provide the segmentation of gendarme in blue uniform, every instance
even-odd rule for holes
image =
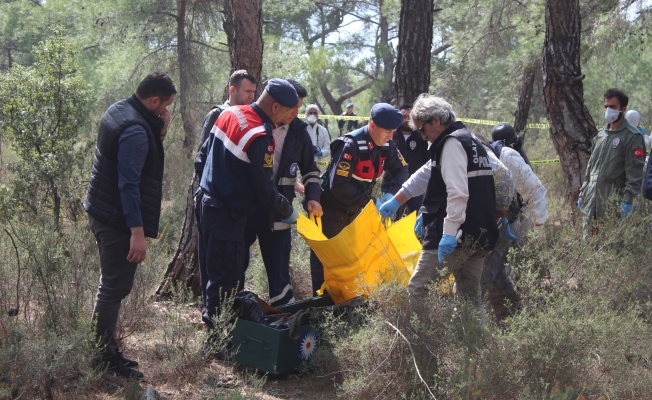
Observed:
[[[391,140],[382,146],[377,146],[372,139],[368,131],[368,125],[333,141],[331,145],[332,158],[322,177],[322,191],[321,202],[324,213],[322,217],[322,228],[324,235],[328,238],[332,238],[353,221],[362,209],[370,201],[377,201],[371,194],[375,182],[381,175],[385,169],[389,171],[393,178],[390,186],[394,190],[398,190],[409,177],[407,166],[401,154]],[[319,290],[324,280],[323,275],[323,265],[315,254],[311,252],[310,260],[313,291]],[[400,113],[396,110],[398,121],[402,120]]]
[[[195,210],[199,234],[198,253],[205,309],[202,316],[209,328],[213,327],[212,318],[219,310],[224,297],[242,289],[245,264],[245,228],[248,215],[252,215],[259,206],[286,219],[294,212],[290,202],[278,193],[272,179],[275,143],[272,134],[272,120],[254,103],[247,106],[236,106],[228,108],[220,114],[208,138],[198,153],[195,164],[196,172],[201,174],[200,188],[195,199],[196,205]]]

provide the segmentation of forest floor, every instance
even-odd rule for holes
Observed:
[[[139,309],[123,307],[121,319],[129,314],[119,332],[125,357],[140,362],[139,370],[146,376],[140,383],[133,382],[106,371],[93,388],[94,397],[107,400],[140,400],[143,389],[151,386],[167,400],[250,399],[332,399],[337,398],[333,374],[322,377],[317,374],[286,374],[278,376],[265,376],[251,368],[204,355],[203,346],[207,335],[206,326],[201,318],[200,299],[149,300]],[[308,260],[309,250],[304,241],[294,234],[291,267],[295,299],[300,300],[310,298],[312,292]],[[266,275],[257,243],[251,247],[251,265],[247,272],[245,289],[259,294],[263,300],[267,300]]]
[[[195,332],[194,337],[190,340],[198,350],[206,337],[205,326],[201,319],[200,309],[196,303],[181,305],[168,301],[150,303],[150,309],[143,313],[149,321],[143,321],[138,331],[134,332],[123,340],[122,344],[125,356],[140,363],[139,370],[146,376],[140,383],[133,382],[107,371],[93,387],[96,398],[110,400],[118,399],[133,400],[140,399],[144,389],[151,385],[165,400],[236,399],[334,399],[336,395],[332,377],[320,377],[312,375],[288,374],[273,377],[265,376],[250,368],[209,357],[203,357],[197,352],[195,361],[188,367],[188,361],[184,360],[185,368],[181,371],[177,370],[176,359],[165,357],[166,345],[166,333],[162,331],[169,327],[170,318],[165,324],[161,324],[161,317],[174,313],[172,324],[180,325],[179,316],[183,319],[182,323],[193,328]]]

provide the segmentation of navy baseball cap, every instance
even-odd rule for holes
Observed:
[[[345,108],[349,108],[354,106],[354,105],[353,103],[349,103],[347,104],[346,104]]]
[[[287,80],[274,78],[269,80],[265,89],[272,97],[275,101],[282,105],[282,106],[291,108],[296,106],[299,100],[298,95],[294,87]]]
[[[396,129],[402,124],[403,120],[403,116],[400,111],[395,108],[389,104],[385,103],[379,103],[374,105],[371,109],[370,116],[372,121],[377,125],[382,128],[391,130]]]

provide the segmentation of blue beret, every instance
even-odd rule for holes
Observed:
[[[267,85],[265,89],[272,97],[275,101],[279,103],[283,106],[291,108],[297,106],[299,98],[295,89],[287,80],[274,78],[269,80]]]
[[[396,129],[402,124],[403,120],[403,116],[401,112],[389,104],[385,103],[376,103],[371,109],[370,115],[371,119],[375,124],[384,129]]]
[[[345,107],[345,108],[349,108],[354,106],[354,104],[352,103],[347,103]]]

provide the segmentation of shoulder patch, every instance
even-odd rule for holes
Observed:
[[[343,158],[350,161],[351,159],[352,161],[352,155],[348,153],[344,153],[342,154],[342,158]]]
[[[337,166],[336,174],[340,176],[348,177],[350,173],[350,164],[347,162],[339,162]]]
[[[642,148],[635,148],[633,151],[633,156],[636,157],[641,157],[645,156],[645,150]]]
[[[272,154],[264,154],[264,162],[263,167],[266,168],[272,168],[273,166],[274,156],[273,152]]]
[[[400,161],[402,165],[402,166],[406,166],[407,164],[405,160],[404,159],[404,158],[400,152],[400,151],[397,150],[397,154],[398,158]]]

